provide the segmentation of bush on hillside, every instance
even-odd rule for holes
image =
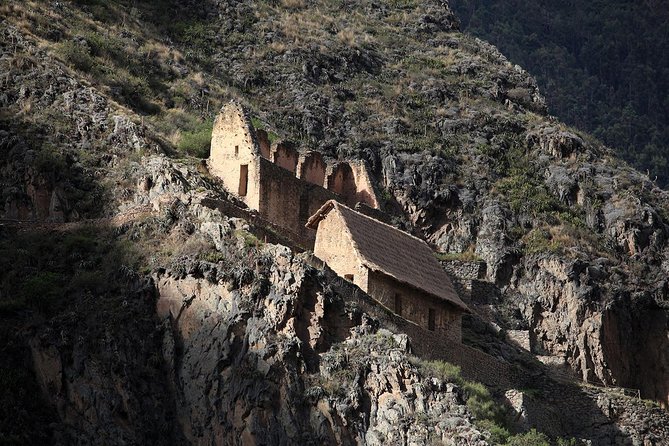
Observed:
[[[212,121],[206,121],[196,126],[193,130],[189,131],[183,132],[178,143],[178,147],[180,151],[186,154],[200,158],[209,158],[210,144],[212,135],[213,123]]]

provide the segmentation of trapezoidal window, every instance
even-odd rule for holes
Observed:
[[[347,280],[351,282],[353,282],[354,278],[354,275],[352,274],[346,274],[345,273],[344,278]]]
[[[394,305],[395,313],[400,316],[402,316],[402,303],[401,296],[398,292],[394,297]]]
[[[436,320],[435,310],[429,307],[428,312],[428,328],[431,332],[435,330]]]
[[[248,182],[248,165],[240,165],[240,171],[239,188],[238,195],[242,197],[246,196],[247,194]]]

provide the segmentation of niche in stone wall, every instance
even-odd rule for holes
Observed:
[[[273,152],[273,157],[272,161],[277,165],[291,172],[295,173],[297,168],[298,160],[299,156],[297,151],[291,143],[281,142],[276,145]]]
[[[326,171],[326,165],[321,154],[317,152],[309,152],[305,156],[298,169],[298,177],[303,180],[324,187]]]
[[[354,206],[357,201],[356,194],[357,191],[356,187],[355,178],[351,166],[347,163],[338,163],[333,169],[327,180],[327,189],[341,196],[347,205]]]

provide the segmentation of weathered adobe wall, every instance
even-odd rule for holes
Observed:
[[[379,204],[365,166],[362,162],[341,162],[332,166],[328,166],[326,173],[326,188],[340,195],[346,204],[352,207],[358,202],[362,202],[373,208],[378,208]]]
[[[356,202],[362,202],[375,209],[379,209],[379,204],[366,168],[363,162],[350,163],[353,173],[356,187]]]
[[[308,218],[315,213],[326,201],[338,198],[333,193],[321,187],[302,181],[286,170],[263,158],[259,158],[259,205],[258,209],[262,216],[277,225],[285,227],[297,235],[296,241],[308,249],[313,249],[316,235],[316,231],[305,227]]]
[[[285,169],[295,174],[297,170],[299,155],[297,151],[290,143],[280,142],[273,147],[271,152],[272,156],[272,160],[276,165]]]
[[[490,386],[507,389],[514,388],[522,388],[530,385],[532,378],[507,362],[500,360],[481,351],[444,337],[440,332],[426,330],[414,323],[396,315],[389,309],[381,305],[355,285],[339,277],[329,268],[325,265],[323,272],[333,287],[343,294],[345,298],[379,321],[381,326],[395,333],[405,333],[410,338],[412,350],[416,356],[427,359],[448,361],[461,367],[462,376],[467,379],[478,381]]]
[[[303,156],[298,164],[297,177],[310,183],[320,186],[325,187],[326,170],[327,168],[326,164],[321,154],[317,152],[309,152]]]
[[[353,276],[353,283],[363,289],[367,289],[368,285],[368,270],[362,264],[352,247],[353,241],[350,235],[336,209],[333,209],[324,219],[319,222],[314,251],[314,255],[321,260],[327,263],[329,267],[341,277],[346,277],[348,274]]]
[[[260,154],[263,158],[267,159],[271,159],[271,145],[268,133],[265,131],[260,129],[256,131],[257,140],[260,148]]]
[[[222,179],[227,189],[240,196],[241,165],[248,165],[246,195],[241,197],[245,203],[254,209],[258,209],[260,197],[259,184],[260,174],[258,161],[260,152],[253,129],[247,117],[240,106],[228,105],[216,118],[212,133],[211,149],[209,163],[209,168],[212,173]]]
[[[435,329],[440,335],[458,342],[461,342],[461,312],[448,303],[414,288],[401,283],[390,277],[379,272],[369,271],[367,293],[386,307],[392,310],[397,314],[417,324],[426,330],[429,328],[428,321],[430,309],[434,310],[435,318]],[[400,300],[400,309],[396,305],[396,295]]]

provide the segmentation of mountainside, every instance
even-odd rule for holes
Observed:
[[[669,3],[665,0],[646,1],[616,0],[590,2],[502,1],[454,0],[451,5],[461,20],[463,29],[496,45],[510,60],[521,65],[535,76],[547,99],[550,111],[564,121],[593,134],[641,171],[648,172],[665,189],[669,181],[667,176],[669,89],[667,73],[669,68]]]
[[[6,1],[1,2],[0,47],[0,183],[4,205],[0,210],[0,381],[5,389],[0,419],[0,441],[10,444],[253,444],[431,444],[504,444],[511,433],[539,445],[545,436],[590,440],[594,444],[666,444],[669,416],[657,406],[669,404],[669,194],[597,141],[551,118],[534,79],[487,43],[460,33],[456,17],[443,1],[133,1]],[[272,140],[285,138],[332,159],[365,160],[392,223],[429,241],[443,259],[484,261],[486,269],[464,327],[464,341],[528,376],[529,387],[503,388],[471,382],[440,361],[412,356],[409,338],[390,329],[353,287],[319,267],[227,192],[200,161],[208,155],[212,117],[232,98],[243,103]],[[511,330],[529,331],[530,351],[521,351],[505,340]],[[579,387],[576,380],[553,377],[563,366],[594,387]]]

